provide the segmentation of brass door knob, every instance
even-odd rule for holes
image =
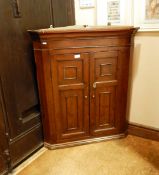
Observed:
[[[92,98],[95,98],[95,95],[93,93]]]

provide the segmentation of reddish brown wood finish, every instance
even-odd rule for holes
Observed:
[[[91,127],[91,131],[92,135],[104,135],[102,134],[108,135],[118,133],[117,128],[118,123],[116,122],[118,110],[117,112],[115,109],[117,105],[117,90],[118,80],[117,76],[118,72],[117,71],[118,52],[116,51],[108,51],[104,52],[99,52],[92,54],[91,58],[90,67],[90,75],[91,79],[90,83],[91,87],[91,99],[90,103],[91,103],[90,113]]]
[[[129,134],[141,137],[148,139],[159,141],[159,129],[154,128],[145,126],[144,125],[140,125],[135,123],[129,123],[128,128],[128,134]]]
[[[53,89],[54,93],[55,104],[55,115],[55,119],[57,134],[57,139],[60,141],[67,139],[82,137],[88,135],[89,129],[89,88],[88,90],[89,82],[89,59],[88,54],[81,54],[80,59],[75,60],[74,55],[72,54],[66,54],[64,55],[57,55],[51,56],[51,70],[52,80],[54,81],[55,85]]]
[[[132,40],[137,28],[129,27],[107,27],[109,28],[68,29],[64,28],[60,29],[49,29],[33,31],[30,31],[34,44],[34,50],[37,69],[37,73],[40,95],[41,105],[43,113],[43,121],[45,141],[48,145],[57,145],[54,147],[60,147],[60,143],[62,144],[66,142],[88,139],[107,136],[120,135],[126,131],[126,104],[129,64],[130,48],[133,44]]]

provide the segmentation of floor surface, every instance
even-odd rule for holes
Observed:
[[[17,175],[159,175],[159,142],[157,142],[137,137],[130,135],[123,139],[113,140],[104,142],[96,143],[68,148],[55,150],[48,150]]]

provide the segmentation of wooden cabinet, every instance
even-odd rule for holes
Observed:
[[[137,28],[129,27],[113,27],[75,28],[70,28],[53,29],[43,29],[35,31],[30,31],[33,40],[34,46],[35,59],[37,68],[37,73],[40,97],[43,114],[43,120],[45,141],[45,145],[50,148],[60,147],[79,144],[111,138],[122,137],[127,129],[126,116],[126,109],[127,89],[129,69],[130,48],[133,44],[132,40]]]

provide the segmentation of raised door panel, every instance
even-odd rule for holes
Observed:
[[[1,49],[2,60],[1,58],[0,63],[2,66],[2,83],[4,91],[5,101],[7,110],[11,141],[15,139],[16,137],[29,130],[40,122],[40,117],[39,104],[36,83],[35,75],[34,58],[32,48],[31,39],[27,31],[29,29],[34,29],[46,27],[50,26],[50,4],[49,0],[46,0],[44,4],[42,0],[28,0],[14,1],[13,4],[8,1],[2,0],[1,5],[2,8],[0,18],[2,26],[0,30],[0,33],[3,34],[1,38],[2,38],[3,46]],[[19,12],[19,16],[16,12],[16,8]],[[18,4],[18,6],[16,5],[16,1]],[[34,9],[36,5],[36,10]],[[33,13],[28,13],[30,11]]]
[[[117,105],[118,97],[118,93],[117,89],[118,85],[118,52],[116,51],[109,51],[105,52],[99,52],[92,54],[90,62],[90,70],[91,84],[90,82],[91,89],[91,93],[90,91],[91,97],[90,103],[91,105],[90,111],[91,131],[92,135],[108,135],[117,133],[118,126],[117,113],[116,109]]]
[[[97,130],[109,128],[114,128],[115,124],[115,115],[116,91],[116,87],[102,87],[97,89],[95,93],[95,113],[96,111],[95,116],[96,118],[95,127]]]
[[[13,166],[38,148],[43,144],[40,116],[39,102],[36,84],[35,72],[34,59],[31,39],[27,30],[30,29],[47,28],[50,24],[50,0],[42,1],[44,0],[10,0],[13,2],[2,0],[0,3],[1,8],[0,13],[0,22],[1,20],[0,35],[1,41],[3,45],[0,49],[1,56],[0,61],[0,66],[4,98],[6,109],[6,115],[9,128],[10,146],[10,151],[12,159],[12,164]],[[33,142],[27,142],[31,138]],[[19,148],[23,147],[23,149]]]
[[[78,89],[76,90],[71,90],[61,91],[60,94],[60,98],[61,104],[60,102],[62,121],[62,138],[70,137],[74,135],[84,134],[85,132],[84,130],[83,132],[84,124],[83,120],[84,118],[84,100],[83,95],[84,97],[84,91],[80,89],[78,91]]]
[[[53,85],[54,100],[56,101],[55,106],[55,110],[56,126],[58,130],[57,134],[58,136],[58,141],[69,140],[69,139],[74,140],[81,137],[87,136],[89,132],[89,77],[88,66],[89,68],[88,59],[88,54],[75,55],[73,54],[67,54],[65,55],[54,55],[51,60],[52,77]]]

